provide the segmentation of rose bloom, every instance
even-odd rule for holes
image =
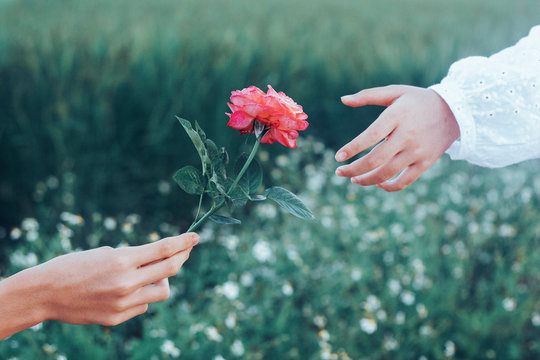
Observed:
[[[230,99],[232,103],[227,103],[233,114],[227,114],[230,118],[228,126],[233,128],[239,130],[241,134],[254,133],[254,123],[255,119],[270,128],[263,137],[261,142],[271,144],[276,141],[290,148],[295,148],[298,135],[298,130],[304,130],[308,127],[307,116],[303,111],[302,107],[289,97],[282,92],[276,92],[269,84],[267,93],[254,86],[241,90],[233,91]]]

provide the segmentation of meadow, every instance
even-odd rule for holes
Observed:
[[[6,276],[66,252],[102,246],[138,245],[187,230],[196,204],[176,187],[170,176],[182,165],[197,163],[196,154],[174,115],[197,121],[220,146],[240,151],[246,140],[225,126],[229,92],[252,85],[282,90],[302,104],[311,124],[293,151],[277,145],[265,146],[258,157],[266,172],[265,186],[282,185],[298,193],[314,211],[317,220],[303,223],[267,203],[236,214],[244,223],[234,226],[205,225],[200,231],[202,240],[178,276],[171,280],[172,298],[151,306],[149,312],[117,327],[77,326],[47,322],[0,342],[0,357],[8,359],[422,359],[535,359],[540,357],[539,213],[540,201],[539,161],[532,161],[502,169],[484,169],[442,158],[424,177],[405,191],[389,194],[378,189],[355,186],[334,176],[334,150],[368,125],[380,113],[380,108],[347,109],[338,98],[366,87],[400,83],[426,87],[440,81],[453,61],[468,55],[488,55],[518,40],[540,21],[540,3],[531,0],[507,1],[424,0],[392,1],[315,0],[250,2],[242,0],[77,2],[70,0],[0,0],[0,276]]]

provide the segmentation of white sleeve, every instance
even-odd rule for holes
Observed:
[[[460,137],[446,152],[455,160],[466,160],[474,164],[489,167],[500,167],[526,160],[540,157],[540,26],[535,26],[528,36],[520,40],[517,44],[489,57],[469,57],[456,62],[451,66],[448,74],[441,83],[430,87],[435,91],[447,102],[459,125]]]

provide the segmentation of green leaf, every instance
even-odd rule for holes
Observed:
[[[238,184],[246,194],[252,194],[257,192],[262,183],[263,173],[260,165],[254,158],[248,168],[238,183]],[[246,162],[248,154],[243,153],[237,160],[235,165],[235,169],[238,174]]]
[[[274,201],[283,208],[289,212],[293,215],[306,220],[311,220],[315,218],[312,213],[302,201],[294,194],[288,190],[281,187],[271,187],[265,191],[265,196],[269,199]]]
[[[215,143],[212,140],[208,139],[205,142],[208,155],[211,163],[212,177],[216,176],[218,182],[223,181],[227,178],[226,173],[226,164],[223,152],[218,149]]]
[[[227,217],[218,215],[213,215],[209,216],[209,219],[214,222],[220,224],[241,224],[241,221],[237,219],[231,217]]]
[[[190,122],[180,117],[176,116],[190,138],[194,145],[198,153],[201,160],[202,166],[202,174],[203,176],[208,173],[211,166],[211,161],[208,155],[206,147],[204,141],[199,132],[194,130]],[[205,133],[200,130],[205,140],[206,138]],[[196,126],[199,130],[200,128],[196,122]]]
[[[266,196],[262,195],[251,195],[247,198],[249,198],[249,200],[254,201],[263,201],[267,199]]]
[[[203,193],[205,189],[205,183],[204,178],[199,169],[192,166],[185,166],[176,172],[173,177],[174,180],[186,193],[194,195],[199,195]]]

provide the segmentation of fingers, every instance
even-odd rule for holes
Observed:
[[[404,189],[418,179],[421,175],[427,169],[422,166],[418,164],[412,164],[404,170],[402,174],[395,179],[390,181],[386,181],[376,185],[386,191],[391,192],[400,191]]]
[[[341,99],[346,106],[357,107],[368,105],[376,105],[388,107],[390,105],[398,98],[405,93],[408,87],[401,85],[391,85],[389,86],[372,88],[370,89],[365,89],[355,94],[343,96]]]
[[[374,185],[379,184],[388,180],[399,174],[404,169],[408,167],[410,163],[407,158],[407,155],[404,153],[400,153],[395,156],[389,161],[383,165],[372,171],[366,174],[358,176],[352,177],[351,182],[357,184],[365,186]]]
[[[335,159],[340,162],[347,160],[361,152],[375,145],[387,137],[395,130],[397,123],[394,119],[392,108],[387,108],[379,117],[376,121],[371,124],[367,129],[350,142],[343,146],[336,154]]]
[[[163,279],[176,275],[182,266],[189,257],[192,248],[189,248],[161,261],[144,266],[138,269],[137,277],[139,281],[137,285],[142,286],[157,282]]]
[[[188,233],[173,237],[165,238],[157,242],[135,247],[127,248],[125,249],[131,252],[130,256],[135,262],[139,266],[151,263],[151,262],[162,259],[167,258],[184,250],[191,248],[199,242],[199,236],[195,233]]]
[[[392,139],[389,138],[381,143],[371,150],[368,154],[353,162],[347,165],[342,166],[336,169],[336,175],[347,177],[355,177],[360,176],[378,168],[392,159],[400,149],[399,147],[394,145]]]

